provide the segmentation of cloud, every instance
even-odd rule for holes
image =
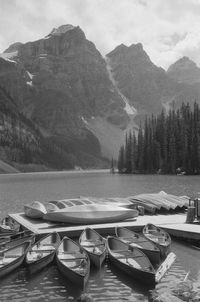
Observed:
[[[145,49],[150,56],[153,62],[165,68],[182,56],[187,55],[198,63],[200,63],[200,34],[197,32],[200,27],[200,0],[135,0],[54,0],[0,0],[0,18],[1,22],[0,31],[0,47],[1,51],[7,48],[11,43],[19,41],[24,42],[40,39],[49,33],[53,27],[57,27],[63,24],[68,24],[79,25],[85,33],[87,38],[93,42],[103,55],[109,52],[118,45],[122,43],[128,45],[139,42],[143,43]]]

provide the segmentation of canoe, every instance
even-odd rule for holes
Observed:
[[[37,201],[34,201],[30,204],[24,205],[24,212],[27,217],[35,219],[42,218],[44,214],[46,214],[47,211],[45,207],[41,202]]]
[[[90,260],[88,255],[78,244],[67,237],[64,237],[59,246],[56,252],[56,260],[58,268],[63,275],[69,280],[73,283],[74,283],[82,289],[84,289],[88,280],[90,271]]]
[[[122,271],[137,280],[147,284],[155,284],[156,281],[155,276],[155,271],[151,263],[146,255],[142,251],[137,248],[130,245],[122,241],[116,237],[108,236],[107,241],[107,245],[109,258],[112,263]]]
[[[27,251],[30,245],[30,242],[28,241],[25,242],[16,246],[3,251],[0,254],[0,277],[4,277],[7,274],[11,272],[20,266],[23,262]]]
[[[10,238],[3,240],[5,241],[0,241],[0,252],[1,252],[6,249],[8,249],[12,247],[14,247],[27,241],[29,241],[31,245],[35,242],[35,236],[36,235],[32,234],[27,235],[29,234],[22,236],[23,237],[18,237],[14,239],[8,239]]]
[[[50,212],[46,213],[43,217],[43,219],[50,221],[63,222],[69,224],[79,224],[108,223],[120,221],[130,218],[137,217],[138,215],[138,211],[133,209],[129,209],[111,205],[91,204],[89,205],[85,205],[73,206],[68,208]]]
[[[98,233],[94,230],[90,228],[85,228],[85,229],[81,234],[79,239],[79,243],[88,254],[92,263],[97,267],[100,268],[106,257],[107,253],[106,240]]]
[[[171,238],[169,234],[162,229],[154,225],[149,223],[150,224],[145,225],[143,229],[143,234],[146,238],[155,243],[160,250],[161,254],[161,257],[166,257],[170,250],[171,242]]]
[[[0,226],[0,237],[5,235],[5,234],[9,235],[10,234],[14,234],[19,231],[20,227],[20,224],[14,221],[8,216],[6,216],[6,217],[2,219]]]
[[[53,232],[44,237],[35,243],[28,251],[26,255],[26,259],[25,260],[29,270],[31,273],[35,273],[35,272],[40,270],[52,262],[54,258],[57,249],[60,243],[60,237],[58,233],[54,232]]]
[[[135,205],[139,205],[144,207],[145,211],[146,211],[152,214],[156,214],[155,213],[157,209],[156,206],[150,203],[135,199],[134,196],[131,196],[127,198]]]
[[[122,227],[116,227],[115,229],[115,233],[118,238],[119,236],[119,239],[129,244],[134,247],[136,247],[142,251],[143,253],[147,255],[147,256],[151,262],[151,263],[156,264],[160,263],[160,250],[156,245],[156,244],[150,241],[146,238],[145,237],[126,228]]]

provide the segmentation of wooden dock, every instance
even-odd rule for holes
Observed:
[[[141,231],[144,225],[148,223],[152,223],[161,227],[164,229],[172,236],[187,240],[194,240],[192,241],[200,240],[200,224],[186,224],[186,214],[173,214],[171,215],[150,215],[140,216],[136,218],[116,223],[97,224],[89,225],[103,235],[109,234],[113,234],[116,226],[127,227],[135,231]],[[9,216],[19,223],[23,228],[30,230],[40,237],[41,236],[55,231],[59,233],[61,236],[78,237],[83,230],[87,225],[67,225],[60,223],[49,222],[37,219],[30,219],[26,217],[24,213],[18,213],[16,214],[10,214]]]

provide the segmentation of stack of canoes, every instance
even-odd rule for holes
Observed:
[[[128,199],[136,205],[143,206],[146,212],[153,213],[165,210],[169,211],[170,210],[176,210],[188,207],[189,203],[189,197],[185,196],[178,196],[170,194],[168,194],[163,191],[162,191],[158,193],[141,194],[133,196],[128,197]]]
[[[125,208],[112,203],[105,204],[99,203],[95,203],[87,199],[66,199],[68,200],[52,201],[49,202],[46,207],[39,201],[34,202],[29,205],[25,205],[24,208],[25,215],[30,218],[38,219],[38,218],[50,221],[60,222],[68,224],[86,224],[114,222],[122,221],[130,218],[134,218],[138,216],[138,211],[134,209]],[[79,214],[82,213],[82,215]]]

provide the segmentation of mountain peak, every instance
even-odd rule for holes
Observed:
[[[196,63],[189,58],[185,56],[178,60],[168,68],[167,72],[169,76],[178,82],[181,82],[190,84],[199,83],[200,81],[200,69],[196,64]]]
[[[143,47],[142,43],[138,43],[136,44],[132,44],[129,48],[129,49],[133,49],[134,51],[138,51],[139,52],[143,51]]]
[[[67,25],[62,25],[57,28],[53,28],[53,29],[48,36],[56,35],[60,35],[64,34],[69,31],[74,29],[76,27],[70,24],[65,24]]]
[[[3,52],[6,53],[12,53],[18,51],[19,49],[23,44],[21,42],[17,42],[12,44]]]

